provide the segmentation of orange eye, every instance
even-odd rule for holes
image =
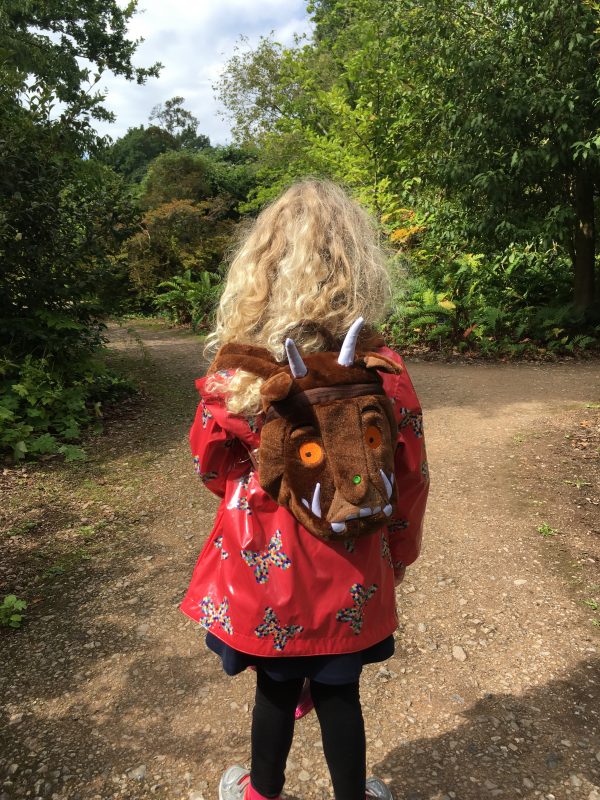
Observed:
[[[319,464],[323,458],[323,451],[321,446],[315,442],[304,442],[299,449],[299,454],[303,463],[308,466],[314,466]]]
[[[377,427],[373,425],[367,427],[365,434],[365,440],[367,444],[370,448],[375,449],[380,446],[382,441],[382,437],[381,433]]]

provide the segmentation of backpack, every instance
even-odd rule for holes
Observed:
[[[266,348],[230,343],[221,346],[208,372],[242,369],[264,379],[260,392],[265,416],[256,460],[259,484],[271,498],[290,512],[309,532],[326,541],[343,541],[372,533],[382,528],[395,511],[397,493],[394,475],[394,457],[397,439],[397,424],[392,404],[385,393],[380,372],[401,373],[399,364],[373,351],[356,352],[357,341],[364,321],[360,317],[350,328],[339,351],[321,351],[302,356],[291,337],[285,341],[288,364],[277,362]]]

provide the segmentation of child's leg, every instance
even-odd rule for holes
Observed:
[[[321,684],[311,680],[311,691],[322,734],[324,752],[331,776],[336,800],[365,800],[366,770],[366,744],[364,724],[360,702],[358,682],[339,686]]]
[[[253,715],[251,741],[252,745],[251,786],[264,797],[275,798],[279,796],[283,788],[286,762],[292,744],[296,707],[303,683],[303,678],[283,682],[272,680],[263,670],[257,668],[257,680],[256,699]]]

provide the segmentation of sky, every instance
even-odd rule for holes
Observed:
[[[231,142],[229,121],[217,115],[223,110],[215,98],[212,86],[218,78],[225,63],[232,55],[241,35],[248,36],[248,46],[255,45],[261,36],[275,31],[275,40],[284,45],[293,43],[293,34],[309,32],[310,27],[303,0],[139,0],[138,11],[129,23],[130,39],[145,39],[136,52],[133,62],[138,66],[148,66],[159,60],[164,65],[159,78],[151,78],[142,86],[107,73],[98,85],[106,95],[105,106],[117,116],[115,124],[96,123],[97,130],[116,139],[131,127],[148,123],[149,114],[155,105],[177,95],[185,97],[185,105],[200,121],[199,132],[209,136],[212,145]]]

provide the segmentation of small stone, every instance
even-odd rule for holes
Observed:
[[[134,769],[133,769],[126,773],[129,779],[141,781],[145,778],[147,768],[145,764],[143,764]]]
[[[9,766],[9,767],[7,771],[8,775],[12,775],[19,769],[19,765],[15,763],[14,763]]]
[[[19,724],[23,719],[24,714],[21,712],[17,713],[15,713],[10,715],[9,720],[9,724],[11,725],[15,724]]]
[[[427,625],[423,623],[418,623],[417,628],[419,632],[423,633],[427,631]]]
[[[589,794],[587,800],[600,800],[600,790],[596,788],[593,788]]]
[[[560,743],[564,746],[567,747],[571,747],[572,745],[571,741],[567,739],[563,739]]]
[[[310,780],[310,774],[304,769],[300,771],[298,775],[298,779],[303,782]]]
[[[515,586],[521,586],[526,584],[528,580],[524,579],[516,579],[518,580],[514,580],[513,582]]]
[[[198,791],[190,791],[188,795],[188,800],[205,800],[205,799],[202,793]]]
[[[144,623],[140,625],[139,625],[136,630],[137,635],[141,637],[146,636],[149,630],[149,624],[145,623]]]
[[[531,789],[535,788],[534,787],[534,782],[530,779],[526,777],[524,778],[523,779],[523,784],[526,788]]]
[[[596,752],[595,755],[596,761],[597,759],[600,763],[600,750]]]
[[[545,760],[546,766],[551,769],[555,769],[559,764],[560,760],[560,756],[554,753],[549,753]]]
[[[455,645],[452,649],[452,654],[453,658],[461,662],[463,662],[468,658],[464,650],[461,646]]]
[[[581,787],[582,783],[581,779],[575,774],[571,774],[569,778],[570,783],[574,788],[578,788]]]

